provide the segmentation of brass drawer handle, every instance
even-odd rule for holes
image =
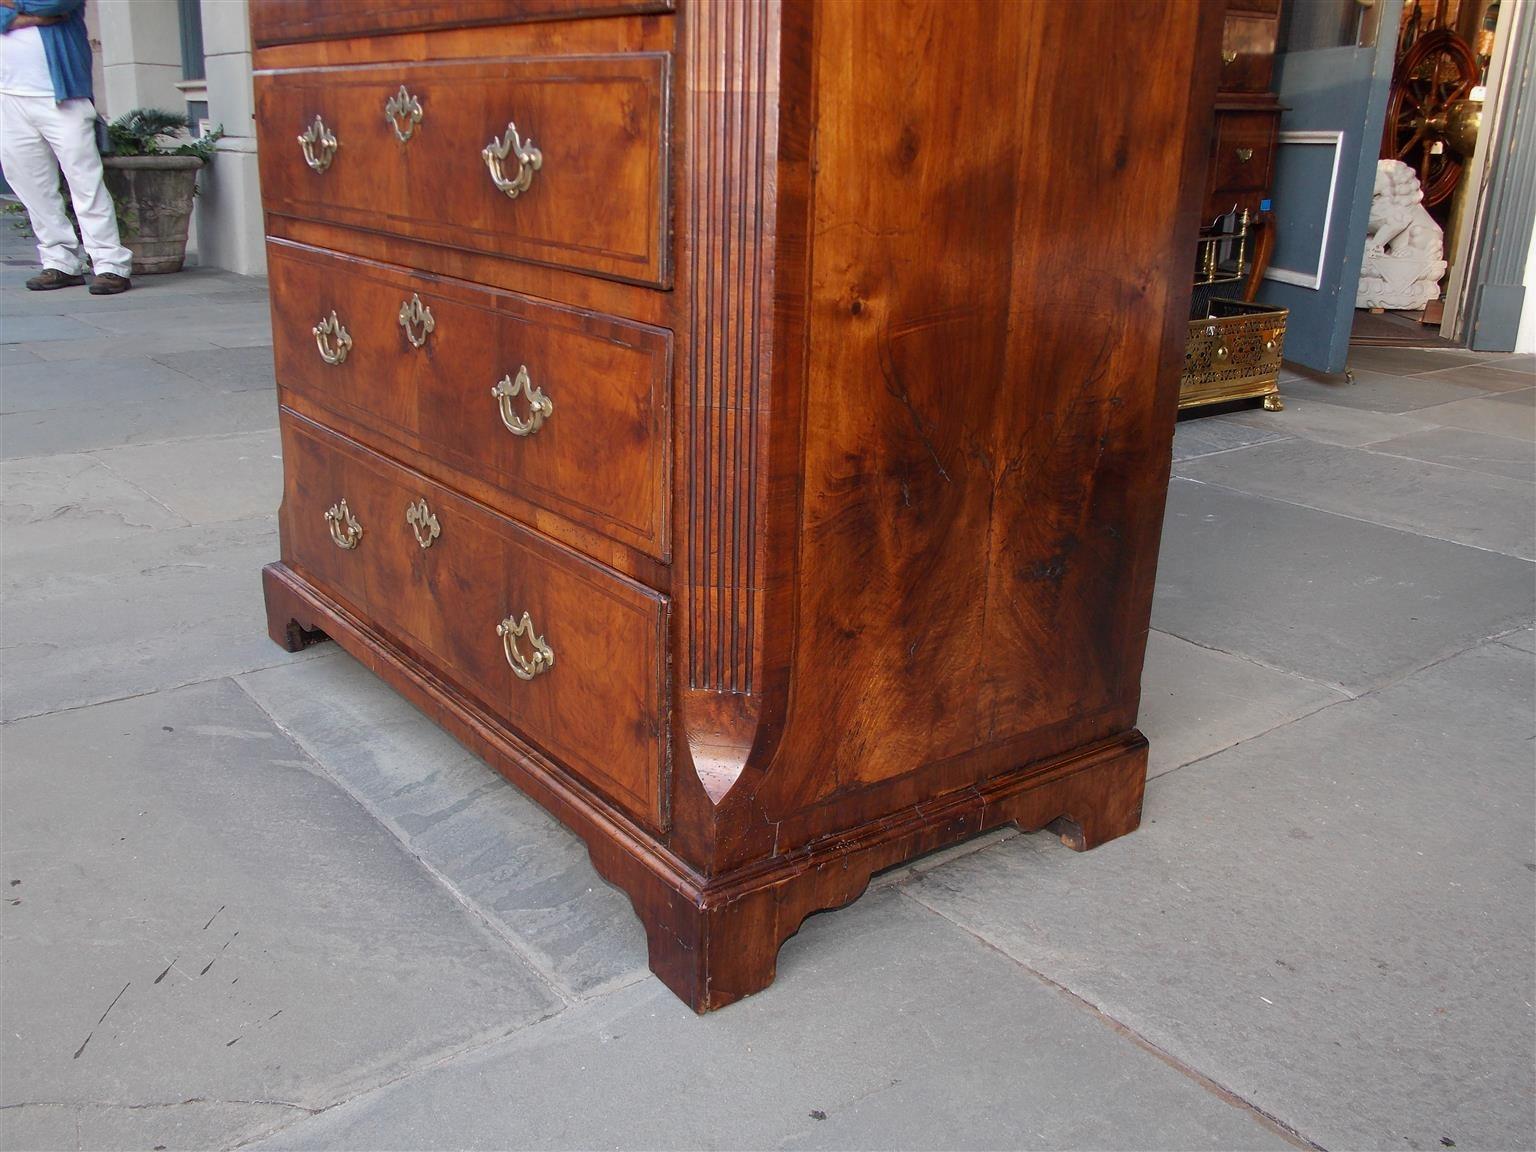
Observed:
[[[518,621],[509,616],[496,627],[497,634],[501,637],[506,658],[514,673],[521,679],[527,681],[551,668],[554,662],[554,653],[542,637],[535,634],[534,627],[529,614],[526,610]],[[524,657],[517,642],[523,637],[527,637],[533,652],[532,657]]]
[[[363,528],[350,512],[346,500],[342,499],[327,510],[324,517],[331,536],[336,545],[344,550],[356,549],[363,535]]]
[[[1224,64],[1229,66],[1235,62],[1239,55],[1237,51],[1233,49],[1223,49],[1221,55],[1222,60]]]
[[[423,497],[407,507],[405,519],[412,530],[421,549],[428,549],[441,533],[438,517],[431,512],[427,503]]]
[[[1250,147],[1240,147],[1235,149],[1235,154],[1239,163],[1247,163],[1253,158],[1254,150]]]
[[[495,187],[513,200],[531,187],[535,172],[542,167],[542,152],[529,140],[525,141],[519,135],[514,122],[509,122],[503,138],[499,140],[493,138],[481,153]],[[513,178],[506,177],[503,163],[510,156],[516,161],[517,167]]]
[[[320,356],[329,365],[340,365],[345,361],[353,343],[352,338],[337,317],[337,313],[333,310],[329,317],[322,319],[312,330]]]
[[[419,98],[410,94],[405,86],[401,85],[400,90],[385,102],[384,115],[400,142],[408,142],[413,136],[416,127],[423,121],[423,109]]]
[[[317,114],[313,123],[297,139],[301,147],[306,164],[317,173],[324,173],[329,167],[339,146],[337,138],[324,124],[322,118]]]
[[[492,389],[492,394],[498,401],[501,418],[508,430],[516,436],[525,437],[536,433],[553,411],[552,400],[539,388],[532,385],[527,368],[523,364],[515,377],[505,376]],[[529,407],[529,415],[525,418],[518,416],[512,401],[520,395],[526,396]]]
[[[414,294],[410,300],[402,303],[399,313],[398,320],[412,346],[418,348],[424,347],[428,337],[435,329],[435,320],[429,307],[423,305],[418,295]]]

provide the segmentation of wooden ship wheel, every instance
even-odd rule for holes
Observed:
[[[1470,105],[1467,99],[1480,77],[1480,62],[1467,42],[1449,29],[1440,28],[1418,36],[1398,60],[1393,74],[1381,149],[1382,158],[1397,159],[1411,166],[1419,176],[1426,208],[1449,198],[1458,182],[1476,137],[1476,123],[1469,123],[1470,114],[1481,105]]]

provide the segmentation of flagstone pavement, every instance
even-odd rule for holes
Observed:
[[[884,876],[853,906],[812,918],[784,949],[770,990],[699,1019],[649,975],[640,925],[571,835],[331,644],[288,656],[266,638],[258,569],[276,556],[281,464],[265,282],[202,269],[140,281],[125,297],[25,292],[30,247],[4,217],[0,242],[0,435],[3,818],[0,1148],[206,1148],[1529,1148],[1536,1144],[1536,766],[1533,747],[1536,371],[1531,357],[1357,348],[1352,385],[1287,372],[1285,412],[1240,411],[1179,424],[1141,708],[1153,760],[1142,829],[1082,856],[1045,834],[997,833]]]

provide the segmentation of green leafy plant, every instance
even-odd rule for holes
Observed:
[[[135,109],[107,124],[107,133],[114,154],[121,156],[176,155],[194,156],[206,162],[215,154],[217,141],[224,135],[222,125],[195,138],[183,136],[193,125],[187,116],[160,109]],[[161,138],[169,138],[177,142],[169,145]]]
[[[13,230],[31,237],[30,222],[24,208],[19,202],[7,201],[0,205],[0,215],[15,217],[10,222]]]

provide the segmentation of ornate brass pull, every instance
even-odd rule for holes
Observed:
[[[340,365],[345,361],[353,343],[352,338],[337,317],[337,313],[333,310],[329,317],[322,319],[312,330],[321,358],[329,365]]]
[[[423,121],[423,110],[419,98],[410,94],[403,84],[396,94],[389,98],[384,104],[384,114],[401,143],[409,141],[412,137],[416,127]]]
[[[481,153],[494,185],[511,199],[515,199],[531,187],[535,172],[542,167],[542,152],[529,140],[523,140],[519,135],[514,122],[510,122],[501,141],[493,138]],[[518,163],[515,175],[510,178],[506,176],[503,163],[510,156]]]
[[[525,437],[536,433],[553,411],[552,401],[541,389],[531,384],[528,370],[525,365],[519,367],[516,377],[504,376],[492,389],[492,395],[498,400],[501,419],[509,431],[516,436]],[[512,402],[520,395],[526,396],[529,407],[529,415],[525,418],[518,415]]]
[[[429,307],[423,305],[418,295],[414,294],[410,300],[402,303],[399,313],[398,320],[412,346],[418,348],[424,346],[428,337],[435,329],[435,320]]]
[[[322,173],[328,169],[339,146],[336,136],[324,125],[322,118],[317,114],[313,123],[296,138],[301,147],[306,164],[315,172]]]
[[[1235,149],[1235,153],[1237,160],[1241,163],[1248,163],[1252,158],[1254,150],[1250,147],[1240,147]]]
[[[441,533],[439,521],[431,511],[424,498],[408,505],[405,517],[407,523],[411,528],[421,549],[427,549]]]
[[[515,620],[510,616],[498,625],[496,631],[502,640],[506,658],[515,675],[524,681],[531,680],[554,665],[554,653],[544,639],[536,634],[529,613],[525,611],[519,620]],[[532,657],[524,657],[517,641],[527,636],[533,652]]]
[[[1236,61],[1239,55],[1237,51],[1233,49],[1223,49],[1221,55],[1222,60],[1225,65],[1230,65]]]
[[[345,550],[351,550],[357,547],[363,535],[363,527],[352,515],[344,498],[327,510],[324,516],[331,536],[336,545]]]

